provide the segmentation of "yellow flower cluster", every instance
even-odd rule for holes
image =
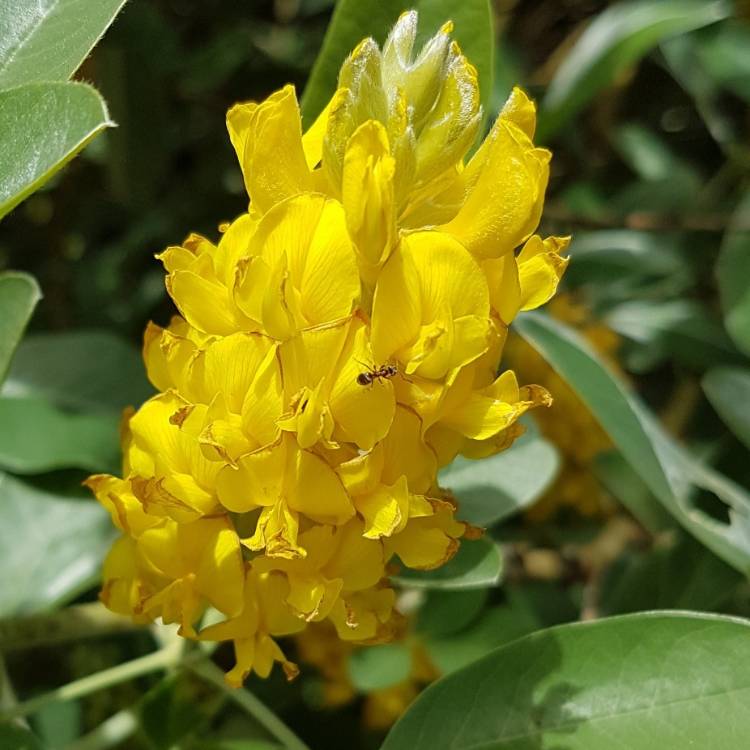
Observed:
[[[601,486],[592,470],[594,458],[612,447],[611,441],[591,413],[570,387],[546,362],[536,351],[517,336],[511,335],[506,348],[506,359],[520,374],[541,384],[555,394],[555,401],[551,409],[534,413],[543,435],[555,445],[562,459],[561,472],[551,487],[526,513],[531,522],[544,522],[568,508],[585,517],[605,517],[613,511],[612,500]],[[549,306],[549,312],[556,318],[576,328],[615,371],[620,371],[615,355],[621,341],[614,331],[592,318],[590,311],[568,293],[557,295]]]
[[[460,453],[479,458],[507,447],[521,431],[515,420],[527,409],[550,400],[544,388],[519,386],[512,371],[496,375],[508,325],[519,310],[540,306],[553,295],[566,262],[560,255],[567,240],[533,235],[541,213],[550,153],[533,145],[535,107],[519,89],[514,91],[484,142],[465,163],[482,121],[476,73],[444,27],[414,56],[417,15],[404,13],[381,50],[371,38],[362,42],[344,63],[335,95],[317,121],[303,134],[295,90],[289,85],[260,103],[239,103],[228,112],[227,124],[250,198],[249,210],[224,227],[218,245],[196,234],[162,253],[167,289],[180,313],[165,329],[150,324],[145,334],[144,355],[149,377],[160,392],[126,420],[122,478],[97,475],[87,482],[123,533],[105,562],[103,600],[110,609],[142,619],[179,623],[184,637],[234,642],[236,665],[227,678],[238,685],[251,670],[265,677],[276,660],[294,673],[273,637],[301,632],[309,622],[330,620],[342,640],[374,643],[388,638],[397,617],[387,572],[394,557],[410,568],[431,569],[450,559],[466,531],[450,495],[437,485],[437,470]],[[200,629],[200,617],[211,606],[223,619]]]

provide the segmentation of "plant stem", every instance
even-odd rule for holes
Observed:
[[[64,750],[104,750],[119,744],[136,732],[138,725],[137,715],[133,709],[128,708],[120,711],[108,718],[95,729],[66,746]]]
[[[40,646],[134,630],[143,629],[143,625],[134,623],[131,619],[110,612],[99,602],[67,607],[57,612],[31,616],[0,620],[0,639],[4,651],[35,648]]]
[[[241,707],[282,744],[286,750],[309,750],[308,746],[264,704],[255,695],[243,688],[232,688],[227,685],[222,671],[211,661],[206,660],[187,665],[193,672],[226,693],[227,696]]]
[[[147,655],[74,681],[52,691],[10,707],[2,712],[2,718],[10,718],[28,715],[51,703],[75,700],[108,687],[130,680],[148,673],[176,666],[183,657],[182,643],[176,643]],[[197,651],[190,654],[184,661],[204,657],[201,652]]]

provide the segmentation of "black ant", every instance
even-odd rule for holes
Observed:
[[[377,367],[373,366],[364,372],[358,373],[356,380],[357,384],[361,386],[370,386],[376,380],[386,380],[395,377],[398,373],[398,367],[394,364],[387,364]]]

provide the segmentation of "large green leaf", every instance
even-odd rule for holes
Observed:
[[[532,344],[573,389],[596,417],[622,454],[660,502],[687,530],[724,560],[745,574],[750,572],[750,498],[746,492],[690,455],[670,438],[644,406],[617,376],[611,372],[585,340],[572,329],[539,313],[525,313],[516,322],[517,331]],[[728,520],[712,517],[696,505],[696,493],[701,490],[711,493],[722,502]],[[637,515],[640,508],[634,507],[630,510]]]
[[[459,4],[453,0],[415,0],[405,4],[403,0],[380,0],[376,2],[363,2],[359,0],[338,0],[319,55],[313,68],[301,101],[301,107],[304,121],[308,126],[324,107],[336,89],[339,68],[348,55],[362,39],[370,36],[382,44],[401,13],[411,8],[419,11],[419,29],[418,44],[431,36],[448,20],[452,20],[455,26],[453,36],[461,46],[463,52],[478,70],[481,99],[486,112],[492,91],[494,40],[492,30],[492,17],[488,0],[463,0]]]
[[[547,90],[541,106],[539,134],[541,139],[549,138],[563,126],[601,90],[612,82],[619,72],[636,62],[663,40],[710,24],[730,16],[732,12],[731,3],[720,0],[636,0],[615,4],[599,14],[576,42],[559,67]]]
[[[459,506],[458,517],[478,526],[487,527],[529,506],[548,488],[555,478],[559,469],[559,457],[553,445],[536,433],[532,432],[520,438],[509,450],[478,462],[458,458],[440,473],[440,484],[455,493]]]
[[[24,273],[12,272],[0,273],[0,383],[1,385],[24,330],[36,306],[42,295],[38,285],[34,278]]]
[[[119,453],[118,427],[119,415],[115,413],[85,414],[67,413],[42,400],[31,398],[0,398],[0,468],[19,474],[35,474],[65,468],[77,468],[95,472],[110,472],[117,469]]]
[[[97,135],[112,125],[104,101],[96,90],[86,84],[49,82],[26,84],[0,93],[0,218],[42,185],[71,159]]]
[[[737,209],[723,241],[717,266],[717,272],[721,303],[724,315],[725,326],[736,344],[746,354],[750,355],[750,192],[748,192]]]
[[[737,619],[699,614],[654,612],[561,626],[537,632],[502,647],[469,666],[431,685],[392,729],[381,750],[430,750],[449,747],[453,750],[539,750],[552,747],[568,750],[600,750],[614,747],[630,750],[683,750],[688,747],[734,750],[745,745],[750,734],[750,712],[746,709],[750,690],[750,672],[745,668],[750,655],[750,623]]]
[[[106,511],[92,500],[81,497],[65,497],[52,494],[5,474],[0,474],[0,546],[3,556],[3,580],[9,584],[0,586],[0,617],[44,611],[70,600],[97,580],[102,561],[115,531]]]
[[[100,38],[124,4],[125,0],[18,0],[0,4],[0,90],[35,81],[65,81],[73,74]]]
[[[704,377],[702,383],[703,389],[714,408],[736,436],[750,449],[750,369],[722,367],[710,370]]]
[[[98,410],[120,410],[127,406],[138,406],[154,392],[146,379],[144,366],[139,352],[125,341],[109,332],[81,330],[27,336],[18,347],[2,393],[14,397],[42,397],[61,407],[91,411]]]
[[[503,560],[500,548],[490,539],[484,537],[477,540],[463,540],[456,555],[444,565],[434,570],[421,570],[405,569],[394,579],[404,586],[420,588],[430,588],[452,590],[483,588],[497,585],[501,579],[503,568]]]

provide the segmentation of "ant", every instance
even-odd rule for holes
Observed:
[[[370,367],[364,372],[358,373],[356,380],[357,384],[361,386],[370,386],[376,380],[384,380],[395,377],[398,373],[398,367],[394,364],[385,364],[378,367]],[[363,363],[359,363],[366,367],[368,366]]]

